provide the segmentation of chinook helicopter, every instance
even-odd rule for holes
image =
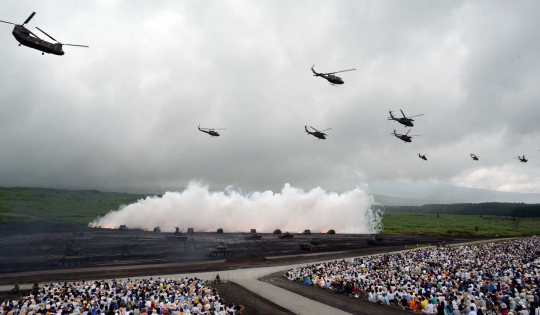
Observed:
[[[215,137],[219,137],[220,135],[219,133],[214,130],[226,130],[225,128],[217,129],[211,128],[213,129],[207,128],[200,128],[200,124],[198,127],[199,131],[209,134],[211,136]]]
[[[475,161],[478,161],[479,160],[479,156],[477,156],[474,154],[470,154],[471,158]]]
[[[391,134],[405,142],[408,143],[412,142],[412,137],[416,136],[420,136],[418,135],[410,135],[409,137],[408,133],[410,132],[410,128],[409,131],[405,134],[397,134],[395,130],[393,134],[391,132]]]
[[[401,124],[409,127],[413,127],[414,125],[412,122],[415,120],[411,118],[414,117],[416,117],[424,115],[424,114],[417,115],[409,117],[406,117],[402,110],[400,109],[401,112],[403,116],[403,118],[397,118],[393,116],[392,111],[389,111],[390,117],[387,119],[396,121]]]
[[[520,157],[520,156],[513,158],[515,159],[519,159],[519,161],[523,163],[527,163],[528,161],[529,160],[525,158],[525,155],[522,156],[524,157]],[[534,156],[530,156],[529,159],[532,157]]]
[[[427,161],[427,157],[425,156],[428,154],[421,155],[420,153],[418,154],[419,158],[420,158],[426,161]]]
[[[43,56],[45,53],[57,55],[64,55],[64,51],[62,49],[63,46],[71,46],[84,47],[88,48],[89,46],[82,45],[68,44],[63,44],[59,42],[51,36],[46,33],[42,30],[37,27],[36,28],[48,37],[55,41],[57,43],[51,43],[43,40],[23,26],[26,24],[34,17],[35,13],[34,11],[26,20],[23,24],[19,25],[14,23],[9,22],[0,20],[0,22],[15,25],[12,33],[15,38],[19,43],[19,46],[22,45],[41,51]]]
[[[316,131],[314,132],[310,132],[307,128],[307,126],[305,126],[305,132],[309,134],[314,136],[320,140],[320,139],[325,140],[327,135],[328,134],[323,133],[323,131],[329,130],[333,128],[324,129],[326,130],[319,131],[311,126],[309,127]]]
[[[334,75],[334,74],[344,72],[357,70],[355,69],[351,69],[340,71],[329,73],[317,73],[314,69],[314,64],[311,69],[314,74],[314,76],[323,78],[330,82],[330,84],[334,86],[344,84],[344,81],[339,77]]]

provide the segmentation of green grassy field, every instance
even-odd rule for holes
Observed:
[[[141,195],[124,193],[101,192],[94,190],[75,190],[28,188],[0,188],[0,224],[6,224],[15,223],[85,225],[92,221],[99,216],[118,209],[122,204],[130,204],[145,196]],[[421,214],[386,212],[383,217],[383,234],[435,235],[458,236],[520,236],[540,234],[540,218],[520,219],[518,230],[514,230],[514,218],[501,216],[458,215],[440,214],[438,219],[436,214]],[[477,226],[479,231],[474,231]]]
[[[120,205],[132,203],[145,196],[140,195],[121,193],[100,192],[96,190],[73,190],[53,189],[31,188],[0,188],[0,224],[19,223],[58,224],[87,224],[99,215],[104,215],[110,211],[118,209]]]
[[[540,234],[540,218],[521,218],[519,222],[519,226],[518,230],[514,230],[514,223],[513,218],[501,216],[457,215],[451,215],[441,214],[438,219],[436,214],[385,213],[382,220],[384,229],[381,233],[386,234],[432,235],[459,236],[522,236]],[[475,231],[475,227],[478,227],[478,231]]]

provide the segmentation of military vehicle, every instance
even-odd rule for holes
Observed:
[[[169,240],[182,241],[187,241],[188,237],[183,235],[182,231],[180,231],[179,227],[175,227],[176,230],[175,231],[173,235],[168,235],[166,238]]]
[[[312,238],[310,242],[311,243],[302,243],[300,244],[300,248],[303,250],[317,250],[326,248],[327,245],[325,244],[320,244],[320,239],[316,238]]]
[[[194,234],[195,233],[194,228],[188,228],[187,233],[190,234]]]
[[[84,233],[80,232],[73,232],[72,235],[69,236],[68,241],[70,240],[79,243],[88,243],[92,241],[92,237],[88,236],[85,236]]]
[[[55,258],[52,263],[55,266],[61,267],[66,266],[78,266],[88,264],[90,261],[90,257],[85,255],[81,255],[80,244],[72,240],[69,240],[65,242],[64,256]]]
[[[385,239],[379,235],[376,235],[372,237],[367,239],[366,241],[368,245],[381,245],[385,243]]]
[[[217,231],[218,234],[223,234],[224,232],[222,228],[218,228]]]
[[[262,238],[262,235],[258,234],[250,233],[249,235],[244,238],[247,240],[258,240]]]
[[[307,126],[305,126],[305,131],[308,135],[312,135],[320,140],[325,140],[328,135],[323,132],[324,131],[326,131],[331,129],[333,128],[324,129],[326,130],[319,131],[313,127],[311,125],[310,128],[311,128],[316,131],[314,132],[312,132],[307,129]]]
[[[303,234],[308,235],[312,234],[310,233],[312,232],[308,229],[305,229],[303,232]]]
[[[327,231],[327,234],[332,234],[330,235],[336,234],[335,230],[333,229],[331,229]]]
[[[279,234],[277,235],[282,234],[282,231],[279,229],[275,229],[273,232],[273,234]]]
[[[294,235],[288,232],[285,232],[285,233],[278,236],[280,238],[284,239],[293,238],[294,236]]]
[[[209,256],[213,257],[232,256],[234,251],[232,249],[228,249],[228,247],[222,243],[221,243],[208,251],[209,255]]]
[[[334,74],[338,73],[357,70],[355,69],[351,69],[339,71],[328,73],[317,73],[314,69],[314,64],[311,69],[314,74],[312,75],[314,76],[323,78],[330,82],[330,85],[336,86],[339,85],[344,84],[344,81],[339,77]]]
[[[125,225],[120,225],[118,229],[121,230],[128,230],[128,227]]]
[[[256,229],[251,229],[250,232],[252,234],[256,234],[257,233]]]
[[[226,130],[226,128],[200,128],[200,124],[198,127],[199,131],[206,133],[213,137],[219,137],[220,135],[219,133],[214,130]]]
[[[162,231],[161,230],[159,226],[158,226],[154,228],[153,231],[158,233]]]

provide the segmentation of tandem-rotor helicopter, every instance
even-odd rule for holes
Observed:
[[[199,131],[206,133],[213,137],[219,137],[220,135],[219,133],[214,130],[227,130],[224,128],[218,128],[220,129],[212,128],[200,128],[200,124],[198,127]]]
[[[421,155],[420,153],[418,154],[419,158],[424,159],[422,160],[427,161],[427,156],[426,158],[427,153],[423,155]]]
[[[471,158],[475,161],[478,161],[479,160],[479,156],[477,156],[474,154],[470,154]]]
[[[305,132],[309,134],[314,136],[320,140],[320,139],[325,140],[327,135],[328,134],[323,133],[323,131],[326,131],[331,129],[333,128],[324,129],[326,130],[319,131],[311,126],[309,127],[316,131],[314,132],[310,132],[307,128],[307,126],[305,126]]]
[[[334,75],[334,74],[344,72],[357,70],[355,69],[351,69],[340,71],[329,73],[317,73],[314,69],[314,64],[311,69],[314,74],[314,76],[323,78],[330,82],[330,84],[334,86],[344,84],[344,81],[339,77]]]
[[[23,26],[26,24],[34,17],[35,13],[34,11],[26,20],[23,24],[19,25],[14,23],[9,22],[0,20],[0,22],[15,25],[12,33],[15,38],[19,43],[19,46],[22,45],[41,51],[43,56],[45,53],[57,55],[64,55],[64,51],[62,49],[63,45],[67,46],[71,46],[84,47],[88,48],[89,46],[82,45],[68,44],[63,44],[59,42],[51,36],[46,33],[42,30],[37,27],[36,28],[48,37],[55,41],[57,43],[51,43],[43,40]]]
[[[416,136],[420,136],[418,135],[408,135],[410,131],[410,128],[409,131],[405,134],[397,134],[395,130],[394,130],[393,134],[391,132],[391,135],[394,135],[396,137],[407,143],[411,143],[412,141],[412,137]]]
[[[519,161],[523,163],[527,163],[528,161],[529,160],[525,158],[525,155],[522,156],[524,157],[520,157],[519,155],[513,159],[519,159]],[[529,159],[532,157],[534,156],[530,156]]]
[[[390,117],[387,119],[396,121],[401,124],[409,127],[413,127],[414,125],[412,122],[415,120],[411,118],[414,117],[416,117],[424,115],[424,114],[417,115],[409,117],[406,117],[402,110],[400,109],[401,112],[403,116],[403,118],[395,117],[393,116],[392,111],[389,111]]]

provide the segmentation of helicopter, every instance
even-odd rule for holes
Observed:
[[[324,129],[326,130],[319,131],[311,126],[309,127],[316,131],[314,132],[310,132],[307,128],[307,126],[305,126],[305,132],[309,134],[314,136],[320,140],[321,138],[322,140],[326,139],[327,134],[323,133],[323,131],[329,130],[333,128]]]
[[[425,156],[428,154],[421,155],[420,153],[418,154],[419,158],[424,159],[422,160],[427,161],[427,157]]]
[[[519,159],[519,161],[523,163],[527,163],[528,161],[529,160],[525,158],[525,155],[522,156],[524,157],[520,157],[520,156],[513,158],[515,159]],[[534,156],[530,156],[529,159],[532,157]]]
[[[410,135],[409,137],[408,133],[410,132],[410,128],[409,131],[405,134],[396,134],[396,133],[395,129],[393,135],[407,143],[408,141],[408,143],[412,142],[412,137],[416,136],[420,136],[418,135]],[[392,136],[392,133],[391,134]]]
[[[339,77],[333,74],[337,73],[356,70],[357,69],[351,69],[340,71],[329,73],[317,73],[314,69],[314,64],[311,69],[314,74],[314,76],[323,78],[330,82],[330,84],[334,86],[344,84],[344,81]]]
[[[475,161],[478,161],[479,160],[479,156],[477,156],[474,154],[470,154],[471,158]]]
[[[84,47],[88,48],[90,46],[81,45],[67,44],[63,44],[59,42],[55,39],[37,27],[36,28],[48,37],[55,41],[57,43],[51,43],[43,40],[23,26],[26,24],[34,17],[35,13],[34,11],[26,20],[23,24],[19,25],[14,23],[9,22],[0,20],[0,22],[15,25],[12,33],[15,38],[19,43],[19,46],[23,45],[37,50],[42,51],[42,55],[46,54],[45,53],[57,55],[64,55],[64,51],[62,49],[62,45],[71,46]]]
[[[219,137],[220,135],[219,133],[214,130],[226,130],[225,128],[217,129],[211,128],[213,129],[207,128],[200,128],[200,124],[198,127],[199,131],[209,134],[211,136],[215,137]],[[209,131],[206,131],[207,130]]]
[[[401,124],[409,127],[413,127],[414,126],[412,122],[415,121],[411,118],[414,117],[416,117],[424,115],[424,114],[417,115],[409,117],[406,117],[402,110],[400,109],[401,112],[403,116],[403,118],[397,118],[393,116],[392,111],[389,111],[390,115],[391,116],[387,119],[396,121]]]

